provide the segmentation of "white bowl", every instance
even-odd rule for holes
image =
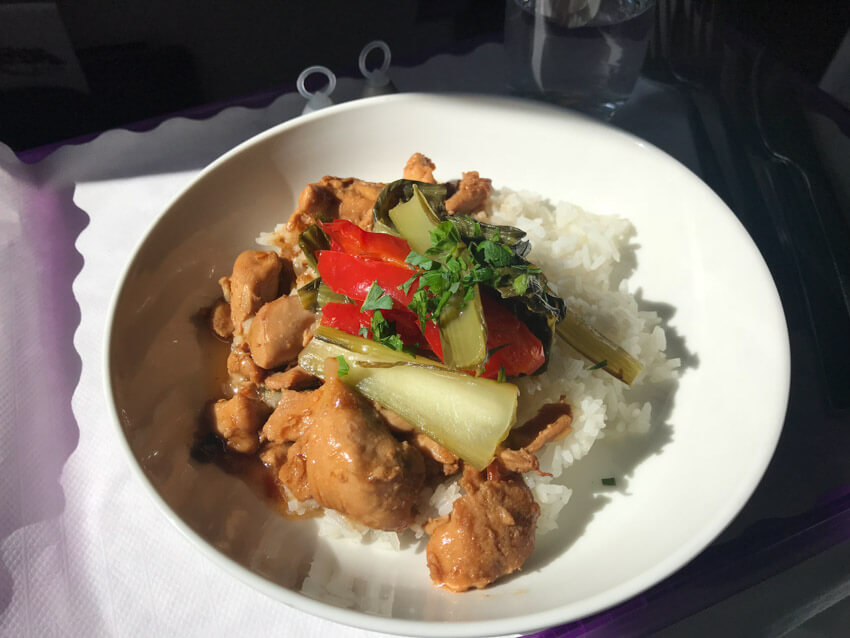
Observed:
[[[743,227],[713,192],[677,162],[642,140],[561,110],[508,99],[407,95],[351,102],[285,123],[244,143],[209,166],[162,214],[134,255],[113,306],[107,352],[107,389],[133,465],[169,518],[215,563],[268,595],[294,607],[338,622],[384,632],[430,636],[484,635],[531,631],[585,616],[639,594],[691,560],[731,521],[757,485],[775,448],[785,412],[790,376],[787,332],[778,295],[765,264]],[[452,595],[431,585],[421,547],[395,552],[317,537],[315,521],[283,519],[236,476],[190,460],[189,451],[202,405],[216,395],[223,365],[219,349],[192,317],[218,295],[217,279],[229,273],[235,256],[291,213],[302,186],[327,174],[387,182],[399,176],[408,155],[419,150],[435,160],[439,177],[447,179],[474,168],[494,180],[494,186],[535,190],[553,200],[569,200],[591,211],[628,217],[637,229],[637,267],[631,281],[643,299],[659,304],[692,357],[674,393],[658,397],[662,422],[650,436],[615,444],[603,442],[563,476],[575,492],[556,530],[543,538],[521,573],[483,591]],[[599,479],[615,471],[628,489],[601,489]]]

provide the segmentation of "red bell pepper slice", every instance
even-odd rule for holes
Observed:
[[[487,348],[489,352],[499,347],[488,359],[482,376],[489,378],[497,378],[500,368],[504,367],[505,375],[509,377],[532,374],[546,362],[542,343],[523,322],[501,303],[490,295],[482,293],[481,300],[488,332],[487,339]]]
[[[329,237],[331,241],[331,249],[349,254],[375,259],[407,267],[405,260],[411,250],[407,241],[389,234],[365,231],[357,225],[345,219],[339,219],[332,222],[322,223],[321,227]]]
[[[374,311],[361,311],[357,304],[351,304],[332,302],[325,305],[322,309],[321,324],[338,329],[351,335],[360,335],[361,329],[365,328],[368,333],[367,338],[372,338],[371,323]],[[384,318],[389,322],[395,324],[396,331],[405,345],[416,346],[424,345],[424,339],[414,314],[408,311],[391,309],[381,311]]]
[[[355,255],[350,255],[340,252],[326,250],[317,252],[317,269],[322,279],[333,291],[361,301],[365,300],[371,287],[374,282],[401,307],[406,309],[416,289],[415,285],[410,286],[407,293],[398,288],[410,278],[414,271],[408,267]]]

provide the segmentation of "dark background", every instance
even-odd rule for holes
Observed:
[[[300,71],[311,64],[324,64],[340,75],[356,75],[359,50],[370,40],[383,39],[392,47],[394,64],[415,64],[444,49],[463,50],[483,41],[501,41],[504,6],[502,0],[239,0],[217,1],[161,0],[59,0],[55,4],[86,81],[87,90],[45,86],[6,88],[0,82],[0,140],[18,151],[202,105],[264,91],[291,89]],[[792,70],[816,85],[850,25],[849,0],[719,0],[726,21],[750,40],[765,47]],[[11,51],[0,42],[0,74],[21,62],[19,51]],[[0,8],[23,3],[0,0]]]

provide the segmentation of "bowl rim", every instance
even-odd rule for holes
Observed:
[[[723,516],[714,518],[725,522],[706,529],[643,574],[581,601],[582,613],[577,616],[569,611],[576,603],[554,607],[545,611],[495,620],[461,621],[438,621],[385,617],[334,606],[276,584],[257,574],[218,550],[183,520],[162,497],[144,472],[129,443],[113,389],[111,359],[116,314],[120,306],[129,275],[142,249],[171,210],[212,172],[249,148],[300,126],[344,112],[369,108],[384,103],[434,100],[444,107],[453,104],[460,106],[471,101],[498,109],[517,109],[560,118],[596,128],[602,134],[620,138],[623,142],[635,144],[688,174],[733,220],[753,245],[771,282],[773,278],[759,250],[737,217],[702,179],[676,159],[652,144],[632,134],[573,111],[521,98],[467,93],[400,93],[359,99],[339,104],[282,122],[241,142],[209,163],[182,188],[156,216],[134,247],[113,291],[107,314],[102,353],[103,381],[109,411],[119,443],[128,459],[131,473],[170,522],[199,553],[225,572],[272,599],[298,611],[355,628],[392,634],[441,638],[448,636],[468,637],[502,635],[521,632],[526,634],[585,618],[628,601],[670,576],[699,554],[728,526],[756,489],[776,449],[784,420],[773,431],[773,438],[754,461],[750,475],[742,478],[745,485]],[[777,312],[782,318],[784,329],[780,373],[784,384],[780,391],[784,399],[782,414],[787,412],[790,389],[790,342],[781,300],[773,282]]]

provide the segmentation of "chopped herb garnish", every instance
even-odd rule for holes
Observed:
[[[409,292],[410,288],[414,282],[418,279],[419,275],[418,273],[414,273],[409,279],[397,287],[401,290],[406,294]]]
[[[369,330],[365,327],[361,326],[358,331],[358,335],[363,338],[368,338],[369,332]]]
[[[505,382],[506,380],[506,376],[505,369],[503,365],[500,365],[500,366],[497,377],[497,381],[500,382]]]
[[[514,278],[513,283],[513,290],[519,295],[524,295],[528,287],[529,280],[528,275],[524,273],[525,274],[521,274]]]
[[[428,270],[432,269],[434,265],[434,261],[414,251],[411,251],[406,258],[405,261],[410,264],[424,270]]]
[[[392,298],[385,294],[384,290],[374,280],[361,307],[361,311],[387,309],[392,309]]]
[[[337,376],[341,377],[347,375],[349,372],[349,367],[347,363],[342,355],[338,355],[336,358],[338,363]]]
[[[608,486],[614,486],[616,485],[616,481],[615,477],[608,477],[606,478],[602,478],[601,481],[603,485]]]
[[[432,245],[426,252],[426,256],[450,256],[456,253],[461,242],[460,234],[452,223],[448,221],[443,221],[437,227],[430,231]]]
[[[404,345],[400,336],[396,333],[394,324],[387,321],[379,310],[375,310],[371,322],[371,328],[373,340],[394,350],[400,351],[404,351]]]
[[[495,353],[504,348],[508,347],[509,344],[505,343],[505,344],[500,345],[488,350],[488,358],[492,357]]]
[[[603,360],[587,369],[591,371],[596,370],[603,368],[607,366],[607,360]]]
[[[514,259],[514,252],[508,247],[490,240],[485,240],[475,245],[475,248],[482,257],[484,262],[496,268],[505,267],[511,264]]]
[[[420,288],[413,296],[411,302],[408,306],[418,317],[420,325],[420,329],[424,332],[425,322],[429,319],[428,300],[426,289]]]

